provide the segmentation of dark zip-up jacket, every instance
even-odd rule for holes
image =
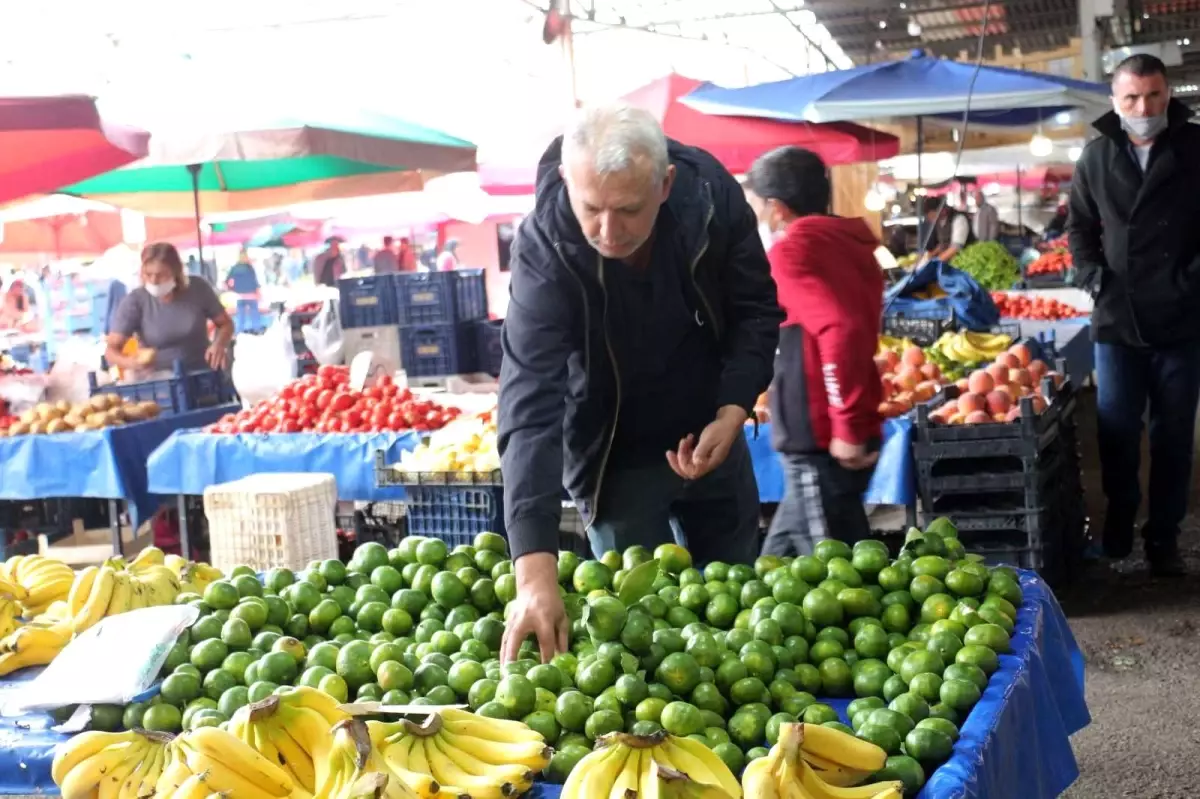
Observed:
[[[512,556],[557,549],[563,486],[567,489],[586,522],[594,518],[622,395],[608,321],[604,259],[588,244],[569,205],[566,187],[559,174],[562,138],[553,141],[538,166],[535,211],[522,222],[514,243],[508,312],[503,329],[498,424],[505,492],[505,519]],[[737,405],[752,413],[757,398],[770,382],[782,315],[754,215],[737,180],[707,152],[669,141],[669,155],[677,173],[667,204],[678,227],[676,256],[684,261],[690,274],[688,301],[723,349],[723,366],[713,416],[722,405]]]
[[[1155,139],[1145,175],[1116,113],[1110,111],[1093,124],[1102,135],[1086,146],[1073,175],[1067,228],[1075,272],[1074,283],[1094,295],[1092,334],[1095,341],[1141,347],[1172,346],[1200,338],[1200,203],[1200,127],[1189,123],[1190,110],[1173,99],[1168,108],[1168,128]]]

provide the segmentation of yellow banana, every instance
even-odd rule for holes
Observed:
[[[143,758],[150,755],[149,741],[139,736],[135,741],[128,745],[120,762],[117,766],[104,774],[98,788],[98,799],[118,799],[124,785],[141,764]]]
[[[28,597],[29,593],[25,588],[18,583],[3,576],[0,576],[0,595],[5,595],[14,600],[19,601],[23,601]]]
[[[647,755],[647,750],[631,748],[623,766],[612,786],[609,795],[611,799],[624,799],[631,794],[636,798],[641,776],[643,758]]]
[[[548,765],[552,749],[541,742],[514,743],[482,739],[469,736],[458,735],[444,729],[438,734],[444,741],[486,763],[499,765],[506,764],[518,764],[539,772]]]
[[[564,784],[561,795],[563,799],[587,799],[591,797],[607,797],[613,784],[623,768],[630,752],[629,748],[621,745],[613,744],[593,751],[577,763]]]
[[[467,774],[488,779],[498,784],[508,783],[516,787],[527,783],[531,784],[535,773],[526,766],[516,763],[503,763],[497,764],[482,760],[457,747],[442,735],[434,735],[437,748]]]
[[[105,613],[105,617],[119,615],[129,610],[132,597],[132,582],[129,573],[121,571],[116,573],[115,578],[114,590],[108,607]]]
[[[203,799],[209,795],[212,791],[208,783],[207,773],[201,774],[193,774],[187,778],[171,796],[170,799]]]
[[[120,766],[129,747],[133,746],[134,742],[122,742],[105,748],[91,757],[75,765],[65,776],[59,785],[64,799],[91,799],[97,795],[101,784],[107,774]]]
[[[129,570],[135,572],[139,572],[144,570],[153,565],[163,565],[165,561],[165,554],[161,549],[155,546],[147,546],[140,551],[129,564]]]
[[[773,757],[770,755],[752,760],[744,769],[742,777],[742,786],[745,796],[755,799],[777,799],[779,792],[772,773]]]
[[[813,753],[801,750],[801,755],[813,768],[814,772],[825,782],[831,785],[842,787],[851,787],[865,782],[871,775],[870,773],[850,768],[821,757]]]
[[[303,790],[310,794],[316,790],[315,764],[311,756],[289,733],[283,725],[275,723],[268,727],[268,739],[278,753],[280,763],[292,778],[297,790]]]
[[[95,625],[103,618],[112,598],[116,582],[116,571],[107,564],[101,567],[94,580],[92,587],[81,611],[74,617],[72,625],[75,632],[80,633]]]
[[[56,748],[51,767],[51,775],[55,784],[61,786],[68,772],[85,760],[89,759],[108,747],[123,743],[128,743],[134,740],[136,733],[130,731],[117,733],[94,731],[85,731],[74,736]]]
[[[820,779],[809,764],[801,759],[797,766],[800,783],[806,791],[813,795],[814,799],[874,799],[879,793],[891,789],[903,790],[903,783],[898,781],[890,782],[881,782],[851,787],[840,787],[831,785]]]
[[[156,796],[171,797],[192,774],[182,754],[172,745],[168,745],[164,760],[165,765],[155,785],[154,790]]]
[[[516,793],[516,788],[510,783],[498,783],[491,779],[470,774],[463,770],[441,750],[437,744],[436,736],[420,739],[426,757],[431,767],[431,775],[445,786],[452,786],[470,795],[471,799],[504,799]]]
[[[76,576],[68,596],[68,603],[72,617],[82,610],[90,592],[93,583],[99,571],[99,567],[93,565],[81,570]]]
[[[498,741],[520,742],[533,741],[544,741],[543,737],[521,722],[495,719],[480,716],[457,709],[447,708],[438,711],[444,728],[456,734]]]
[[[717,785],[731,795],[735,799],[742,797],[741,787],[736,778],[722,760],[709,748],[692,739],[673,736],[667,740],[665,746],[670,751],[672,760],[679,766],[679,770],[691,777],[694,781]]]
[[[410,735],[390,746],[377,748],[387,769],[422,799],[434,799],[441,792],[441,785],[427,772],[422,773],[412,768],[412,753],[420,739]]]
[[[294,707],[304,707],[315,711],[324,718],[331,727],[339,722],[349,719],[350,715],[340,709],[337,702],[329,695],[321,691],[304,686],[300,686],[292,689],[280,697],[281,704]]]
[[[311,757],[315,765],[317,783],[321,783],[323,765],[328,758],[333,739],[331,726],[320,714],[309,708],[288,706],[281,703],[276,712],[280,718],[280,723],[285,726],[289,733]]]
[[[835,729],[818,725],[803,723],[801,727],[802,736],[800,746],[804,750],[852,769],[873,773],[883,768],[886,762],[887,754],[883,749],[871,743]]]
[[[271,762],[253,748],[226,731],[217,727],[202,727],[186,733],[183,737],[185,746],[210,757],[249,777],[250,781],[258,786],[260,792],[276,796],[288,796],[294,786],[289,776],[275,764]]]
[[[166,744],[154,741],[150,741],[141,762],[121,787],[117,799],[138,799],[153,792],[153,787],[162,764]]]

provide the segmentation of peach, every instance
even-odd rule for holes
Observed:
[[[1042,396],[1033,396],[1031,400],[1032,407],[1035,413],[1042,413],[1047,407],[1047,402]]]
[[[992,418],[986,411],[978,410],[967,414],[964,420],[964,424],[983,424],[992,422]]]
[[[957,401],[957,408],[961,414],[969,414],[983,410],[986,404],[985,398],[979,394],[967,393],[959,397]]]
[[[994,421],[1000,423],[1007,421],[1006,414],[1002,413],[996,413],[998,414],[993,414],[992,419]]]
[[[937,364],[932,362],[927,362],[920,367],[920,370],[925,379],[932,381],[938,381],[941,377],[940,369]]]
[[[889,372],[891,370],[891,366],[885,355],[882,354],[874,356],[874,362],[879,373],[882,374]]]
[[[915,401],[920,402],[928,401],[937,393],[938,385],[934,380],[927,380],[917,385],[913,392],[913,397]]]
[[[1024,386],[1032,386],[1034,382],[1032,375],[1027,369],[1021,368],[1010,369],[1009,374],[1009,382],[1015,385]]]
[[[995,386],[995,382],[990,374],[983,370],[977,370],[970,375],[968,379],[968,385],[970,392],[985,395],[992,391]]]
[[[949,416],[946,423],[953,425],[959,425],[964,423],[966,417],[965,414],[957,413]]]
[[[1007,353],[1014,356],[1018,361],[1019,367],[1026,367],[1030,364],[1032,356],[1028,347],[1023,344],[1016,344],[1009,349]]]
[[[882,393],[885,398],[891,397],[895,390],[895,386],[894,382],[890,376],[885,375],[881,377],[881,385]]]
[[[993,415],[1004,414],[1011,408],[1013,403],[1012,398],[1006,391],[994,390],[987,395],[987,405],[988,409]]]
[[[1034,360],[1029,364],[1027,368],[1031,375],[1033,376],[1035,383],[1039,383],[1041,379],[1048,371],[1048,366],[1042,360]]]
[[[997,385],[1007,384],[1009,375],[1010,367],[997,362],[988,366],[985,371],[992,377],[995,384]]]
[[[1005,422],[1013,422],[1020,418],[1021,414],[1021,410],[1019,406],[1013,405],[1005,415]]]
[[[900,358],[898,354],[891,350],[887,350],[883,355],[887,361],[888,367],[888,371],[895,372],[900,363]]]
[[[967,378],[961,378],[955,381],[955,385],[961,394],[969,392],[969,382]]]
[[[902,359],[903,363],[915,367],[919,367],[925,364],[926,360],[923,350],[918,347],[909,347],[903,354]]]
[[[898,389],[910,391],[914,389],[922,379],[919,369],[910,365],[902,365],[895,377],[894,381]]]
[[[1011,369],[1020,368],[1022,365],[1018,357],[1010,352],[1005,352],[996,358],[995,364],[1003,364],[1006,368]]]
[[[994,391],[1006,394],[1009,398],[1010,402],[1015,400],[1017,393],[1013,386],[1006,384],[1002,384],[995,387]]]

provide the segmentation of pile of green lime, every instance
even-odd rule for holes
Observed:
[[[675,545],[610,552],[598,561],[560,552],[558,577],[571,624],[571,650],[542,665],[534,640],[524,642],[519,660],[502,666],[498,659],[506,608],[517,592],[504,538],[488,532],[452,549],[438,539],[409,537],[392,551],[374,542],[360,546],[350,562],[316,561],[298,574],[276,568],[260,579],[243,567],[197,594],[178,598],[200,609],[200,617],[167,654],[159,696],[147,703],[93,709],[93,725],[101,729],[135,728],[171,731],[224,723],[239,708],[296,684],[317,688],[342,701],[380,701],[390,704],[466,704],[481,715],[523,721],[544,735],[558,750],[546,776],[561,780],[601,735],[619,730],[648,735],[661,729],[705,742],[736,772],[774,743],[784,721],[836,725],[884,748],[891,755],[884,775],[903,780],[913,792],[951,753],[959,728],[1008,651],[1022,592],[1013,569],[987,566],[965,553],[952,524],[940,519],[924,531],[911,530],[901,555],[893,560],[882,541],[822,541],[810,557],[760,557],[753,567],[712,562],[697,570],[687,550]],[[818,699],[852,698],[843,724],[833,706]]]

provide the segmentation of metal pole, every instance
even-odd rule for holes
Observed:
[[[187,169],[191,176],[192,180],[194,211],[194,217],[198,254],[198,259],[202,275],[204,271],[204,258],[199,184],[199,174],[202,168],[203,164],[189,164]]]

